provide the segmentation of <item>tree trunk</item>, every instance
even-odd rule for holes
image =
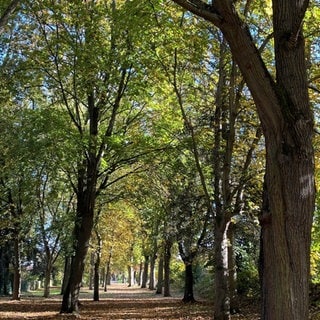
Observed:
[[[266,173],[266,199],[261,219],[263,248],[263,306],[262,314],[264,320],[277,319],[308,319],[309,299],[309,270],[312,216],[314,208],[314,170],[312,141],[313,133],[313,121],[309,103],[307,84],[304,41],[302,33],[302,19],[307,2],[287,1],[273,1],[273,10],[274,32],[278,95],[281,105],[282,118],[276,135],[266,130],[265,134],[267,154]]]
[[[14,261],[13,265],[14,269],[13,285],[13,289],[12,298],[14,300],[20,300],[21,296],[21,260],[20,245],[19,236],[15,236],[14,241]]]
[[[100,267],[101,256],[100,254],[100,250],[99,247],[96,253],[96,257],[94,265],[94,293],[93,300],[95,301],[99,301],[99,287],[100,271],[99,273]]]
[[[112,251],[110,251],[109,254],[108,260],[106,265],[105,282],[104,288],[104,292],[107,292],[107,286],[111,284],[111,274],[110,267],[112,255]]]
[[[151,256],[150,263],[150,273],[149,280],[150,278],[149,284],[149,288],[150,290],[154,290],[155,288],[154,278],[155,264],[156,260],[156,256],[155,254]]]
[[[86,189],[86,191],[78,195],[78,209],[77,220],[75,224],[75,241],[76,245],[75,250],[75,255],[72,260],[71,271],[67,287],[63,297],[61,309],[61,313],[79,313],[79,296],[86,256],[89,246],[89,242],[93,225],[95,196],[91,192],[91,198]],[[90,189],[94,188],[91,184]]]
[[[144,260],[143,270],[142,279],[141,288],[146,288],[147,286],[148,277],[149,275],[148,276],[149,266],[149,256],[145,256],[145,262]]]
[[[163,288],[163,277],[164,261],[162,255],[161,255],[159,259],[158,268],[158,277],[156,289],[156,294],[162,294]]]
[[[171,253],[172,241],[167,239],[165,242],[164,249],[164,297],[169,297],[171,296],[170,289],[170,267]]]
[[[72,260],[70,256],[66,256],[65,258],[64,267],[64,272],[62,284],[61,289],[61,294],[62,296],[65,292],[68,284],[68,280],[70,276],[71,266],[71,262]]]
[[[230,303],[230,310],[231,314],[234,314],[239,313],[240,309],[239,308],[239,301],[237,291],[237,274],[235,257],[234,250],[234,224],[231,222],[227,231],[227,238],[229,243],[228,246],[228,262],[229,276],[228,281],[229,285]]]
[[[127,266],[128,276],[128,287],[131,287],[132,285],[132,266],[130,265]]]
[[[52,266],[51,261],[47,261],[46,265],[44,281],[44,292],[43,296],[44,298],[48,298],[50,295],[50,283],[52,270]]]
[[[190,261],[186,260],[185,265],[185,277],[184,296],[182,300],[182,301],[187,303],[191,302],[191,303],[195,302],[193,290],[194,281],[193,276],[193,272],[192,261]]]
[[[93,290],[94,286],[95,264],[95,252],[92,251],[90,257],[90,263],[89,280],[89,290]]]
[[[137,283],[140,287],[141,283],[143,270],[143,264],[144,263],[140,262],[139,267],[139,271],[138,276]]]
[[[9,282],[10,272],[10,260],[9,255],[10,257],[9,247],[10,247],[8,243],[6,243],[0,249],[0,295],[2,295],[6,296],[10,294],[9,291],[9,286],[10,280]]]
[[[215,320],[230,320],[230,296],[228,280],[229,275],[228,262],[228,241],[227,234],[228,224],[223,220],[220,222],[216,222],[215,235],[215,241],[214,239],[215,247],[215,274],[214,281],[215,285],[214,316]]]

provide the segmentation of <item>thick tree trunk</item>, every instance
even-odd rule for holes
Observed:
[[[306,157],[301,159],[301,155],[282,155],[287,159],[277,166],[271,165],[268,159],[266,179],[267,191],[267,201],[264,205],[264,209],[260,219],[262,228],[263,264],[262,268],[263,308],[262,312],[264,320],[282,319],[282,314],[287,319],[308,319],[309,271],[310,240],[311,216],[311,200],[309,205],[306,200],[310,197],[313,188],[311,164]]]
[[[163,277],[164,265],[164,261],[162,255],[161,255],[159,259],[158,268],[158,276],[156,288],[156,294],[162,294],[163,288]]]
[[[184,295],[182,301],[187,303],[191,302],[191,303],[195,302],[195,300],[193,290],[194,280],[193,276],[193,272],[192,261],[190,261],[186,260],[184,264],[185,264],[185,276]]]

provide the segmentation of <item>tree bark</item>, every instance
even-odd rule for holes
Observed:
[[[52,268],[52,265],[50,261],[47,261],[46,264],[45,274],[44,281],[44,292],[43,296],[44,298],[48,298],[50,295],[50,284]]]
[[[139,269],[137,283],[140,287],[142,278],[143,270],[143,264],[141,261],[139,265]]]
[[[128,278],[128,287],[131,287],[132,285],[132,266],[130,265],[127,266]]]
[[[12,299],[15,300],[20,300],[21,296],[21,259],[20,244],[19,237],[17,234],[14,239],[14,261],[13,265],[14,269],[13,286]]]
[[[93,300],[95,301],[99,301],[99,286],[100,274],[99,269],[100,271],[100,266],[101,256],[99,248],[96,253],[96,258],[94,266],[94,291]]]
[[[149,266],[149,256],[145,256],[145,262],[144,260],[143,270],[142,279],[141,288],[146,288],[147,286],[148,277],[149,275],[148,276]]]
[[[159,259],[158,268],[158,276],[156,288],[156,294],[162,294],[163,288],[163,279],[164,261],[162,255],[161,255]]]
[[[8,243],[7,243],[0,247],[0,295],[5,295],[3,296],[9,295],[9,277],[10,273],[9,264],[9,247]]]
[[[228,246],[228,268],[229,272],[228,277],[230,300],[230,310],[231,314],[235,314],[240,312],[239,305],[239,301],[237,291],[237,274],[235,257],[234,248],[234,231],[235,227],[232,221],[229,225],[227,232]]]
[[[213,23],[222,31],[254,99],[261,122],[266,144],[266,181],[267,202],[260,218],[262,230],[263,256],[263,304],[261,316],[263,320],[279,320],[288,319],[297,320],[308,319],[309,297],[309,259],[311,236],[311,229],[315,198],[313,139],[313,115],[309,104],[302,22],[309,1],[273,0],[273,24],[275,48],[276,82],[273,80],[264,63],[260,54],[253,41],[248,28],[238,15],[232,1],[215,0],[212,5],[196,0],[173,0],[178,4]]]
[[[220,222],[216,222],[215,235],[215,274],[214,276],[215,290],[214,319],[219,320],[230,320],[230,295],[228,279],[229,279],[228,252],[228,242],[227,233],[228,227],[224,220]]]
[[[89,290],[93,290],[94,286],[94,277],[95,273],[94,275],[95,269],[94,271],[95,267],[95,253],[96,252],[92,251],[90,257],[90,263],[89,280]]]
[[[171,296],[170,287],[170,267],[171,253],[172,241],[168,239],[166,239],[164,246],[164,297],[169,297]]]
[[[64,274],[61,289],[61,294],[62,296],[65,292],[68,284],[68,280],[70,276],[71,264],[72,258],[69,256],[65,256],[64,269]]]
[[[85,263],[85,259],[88,251],[90,239],[94,224],[94,215],[97,192],[97,183],[99,167],[99,163],[101,155],[97,155],[97,140],[99,120],[99,110],[95,104],[93,92],[87,95],[88,101],[88,115],[90,120],[89,125],[90,136],[88,148],[82,156],[83,161],[79,163],[76,192],[77,196],[77,211],[74,229],[74,255],[71,266],[71,272],[67,289],[63,297],[61,308],[61,313],[79,313],[79,297]]]
[[[151,257],[150,262],[150,266],[149,287],[150,290],[154,290],[155,289],[154,276],[155,267],[156,259],[156,254],[153,254]]]
[[[193,272],[192,261],[190,261],[186,260],[184,264],[185,264],[185,277],[184,296],[182,300],[182,301],[186,303],[191,303],[195,302],[195,300],[193,290],[194,280],[193,276]]]
[[[111,284],[111,272],[110,268],[112,256],[112,250],[110,250],[108,259],[106,265],[105,282],[104,287],[104,291],[107,292],[107,286]]]
[[[75,254],[72,260],[71,268],[71,272],[66,290],[63,296],[61,309],[61,313],[79,313],[79,296],[86,256],[89,246],[89,242],[94,220],[95,188],[95,182],[91,183],[89,178],[88,185],[84,192],[79,192],[77,196],[77,220],[75,224]]]

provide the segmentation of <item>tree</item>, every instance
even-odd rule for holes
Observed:
[[[133,41],[136,41],[131,26],[132,21],[124,20],[123,16],[126,11],[126,1],[112,1],[71,3],[66,0],[54,5],[49,1],[32,2],[25,18],[30,20],[30,26],[36,30],[32,36],[37,43],[37,48],[25,53],[29,71],[39,80],[40,90],[52,104],[58,107],[63,106],[65,111],[69,116],[70,141],[72,146],[73,158],[65,168],[76,197],[77,208],[74,229],[74,253],[69,281],[63,297],[61,312],[78,312],[78,302],[80,286],[85,264],[85,260],[94,223],[97,197],[106,189],[126,176],[128,172],[116,176],[115,172],[121,171],[125,167],[131,166],[133,172],[137,169],[133,165],[141,155],[149,152],[154,147],[149,144],[150,139],[141,128],[143,122],[141,118],[144,113],[144,99],[139,97],[141,84],[146,82],[138,62],[134,63]]]
[[[173,200],[173,209],[176,223],[177,235],[177,240],[179,249],[179,253],[184,263],[185,269],[185,281],[183,302],[195,302],[193,290],[194,281],[193,270],[194,262],[199,254],[202,247],[205,247],[206,235],[208,232],[210,214],[208,214],[208,210],[205,202],[205,198],[202,193],[201,186],[199,191],[199,186],[196,185],[198,179],[190,174],[189,178],[192,181],[185,181],[176,195],[176,199]]]
[[[254,157],[258,159],[256,150],[261,136],[261,131],[251,106],[251,101],[245,97],[244,82],[231,56],[224,38],[220,32],[212,30],[205,24],[182,13],[179,25],[182,30],[178,30],[171,25],[172,31],[167,37],[173,42],[173,47],[165,46],[155,52],[160,62],[164,73],[176,96],[177,104],[180,109],[185,130],[181,135],[186,141],[190,140],[187,148],[194,158],[195,166],[194,170],[198,171],[205,198],[208,212],[212,217],[211,221],[214,226],[215,268],[215,316],[219,317],[219,313],[229,313],[229,309],[237,310],[234,304],[236,298],[235,294],[230,295],[229,288],[235,293],[234,258],[232,242],[228,238],[232,238],[232,230],[229,226],[233,217],[242,215],[247,196],[250,192],[247,187],[248,183],[253,176],[258,178],[259,174],[251,168]],[[193,46],[188,45],[189,36],[196,32],[202,35],[202,41],[198,41],[191,37]],[[176,37],[181,37],[182,31],[186,43],[177,45]],[[210,88],[207,93],[203,88]]]
[[[266,151],[266,161],[264,203],[260,219],[262,231],[263,283],[261,319],[308,319],[309,271],[309,260],[312,218],[314,207],[315,190],[314,183],[314,160],[312,143],[313,131],[313,117],[309,103],[303,32],[303,19],[308,6],[308,1],[273,0],[273,29],[276,78],[268,70],[244,20],[239,15],[233,2],[218,0],[210,4],[197,0],[172,0],[177,4],[212,23],[222,31],[254,99],[265,139]],[[225,314],[216,319],[229,319],[229,315]]]

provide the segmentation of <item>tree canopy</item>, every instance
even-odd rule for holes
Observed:
[[[317,126],[319,119],[319,29],[320,9],[318,1],[243,1],[237,2],[216,0],[211,3],[199,0],[143,1],[102,0],[98,1],[8,1],[0,3],[0,161],[1,165],[0,184],[0,293],[20,299],[21,289],[35,289],[37,281],[43,282],[44,296],[49,297],[52,281],[62,287],[61,313],[79,312],[79,293],[83,283],[93,288],[95,300],[99,300],[99,287],[107,290],[109,281],[127,281],[130,286],[140,284],[170,296],[170,285],[184,288],[184,301],[195,301],[194,292],[207,291],[200,279],[208,279],[213,292],[215,319],[230,319],[230,313],[239,311],[239,294],[259,296],[261,283],[262,319],[308,319],[309,275],[314,285],[319,283],[319,196],[314,187],[319,179],[319,134]]]

